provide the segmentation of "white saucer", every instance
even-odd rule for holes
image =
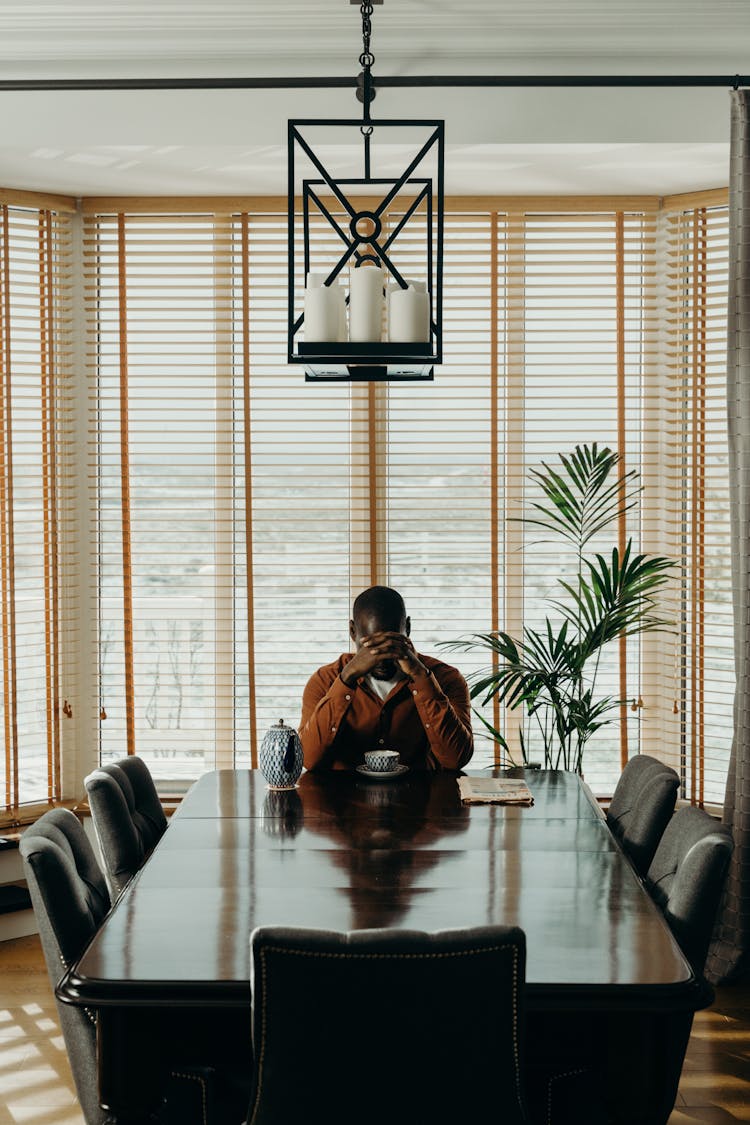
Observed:
[[[373,771],[369,770],[363,765],[359,765],[355,767],[356,771],[360,774],[370,779],[381,781],[392,779],[401,776],[410,769],[407,765],[400,763],[395,769],[388,771]]]

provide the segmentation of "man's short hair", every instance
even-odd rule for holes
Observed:
[[[399,624],[406,619],[406,610],[403,598],[396,590],[385,586],[376,585],[365,590],[356,597],[352,609],[352,618],[355,622],[359,616],[373,617],[379,621],[391,624]]]

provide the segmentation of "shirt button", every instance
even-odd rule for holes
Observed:
[[[380,745],[384,745],[384,739],[380,738],[382,739],[379,739],[379,743]]]

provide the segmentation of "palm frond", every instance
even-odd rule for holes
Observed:
[[[488,733],[488,737],[494,742],[500,745],[512,766],[516,766],[517,764],[506,740],[502,735],[485,717],[478,709],[472,708],[473,712],[483,725]],[[522,761],[525,761],[525,750],[523,741],[522,732],[519,730],[522,752]]]

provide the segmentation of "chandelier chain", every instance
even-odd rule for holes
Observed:
[[[375,59],[370,49],[370,42],[372,29],[371,22],[371,17],[373,13],[373,5],[369,2],[362,2],[360,7],[362,19],[363,51],[359,58],[360,64],[368,71],[374,63]]]

